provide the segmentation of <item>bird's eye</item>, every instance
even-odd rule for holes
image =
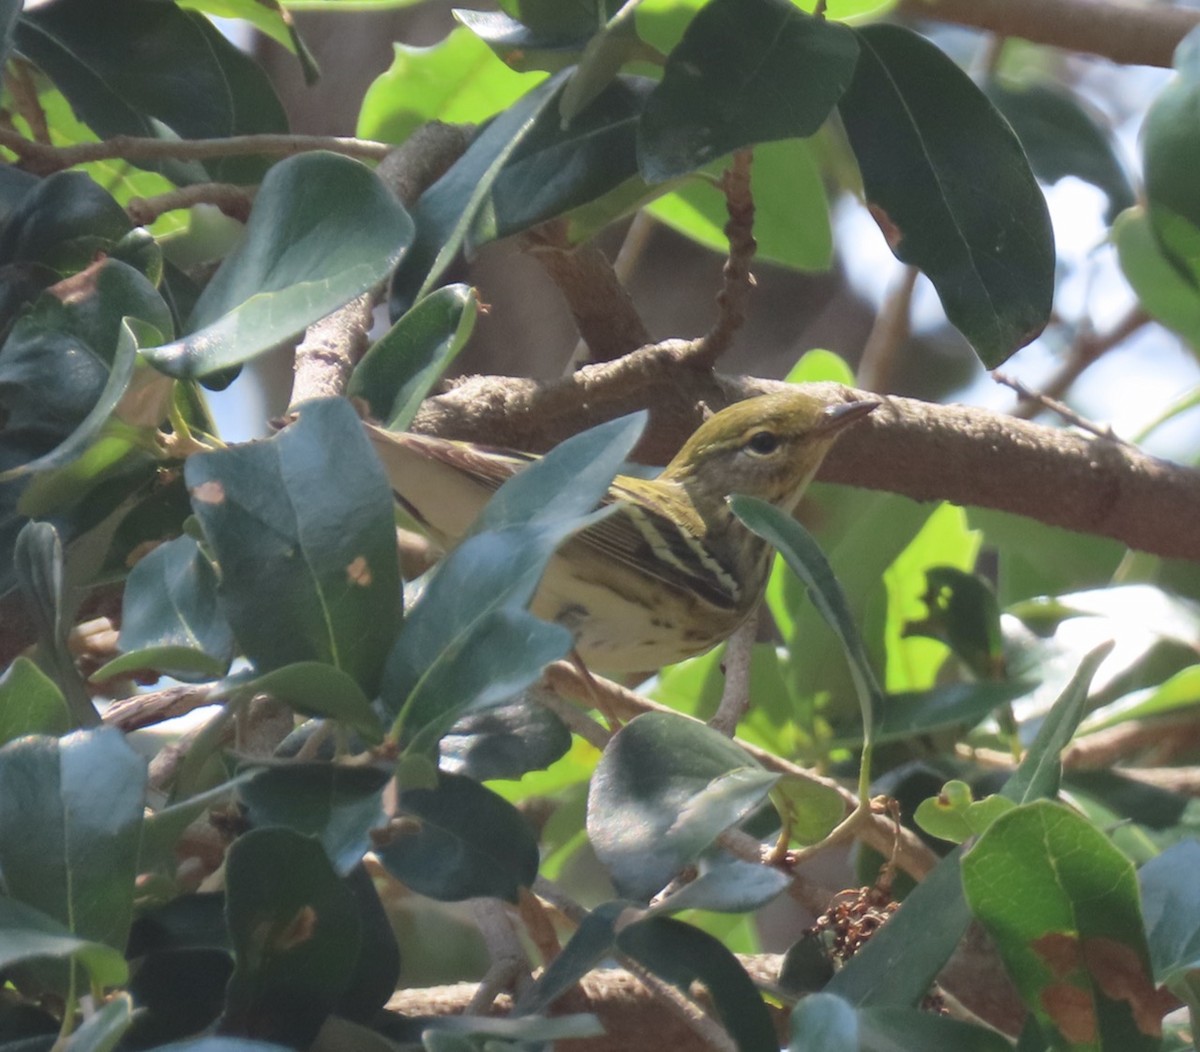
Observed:
[[[769,455],[777,449],[779,444],[779,438],[774,432],[766,430],[760,430],[751,435],[746,444],[746,448],[751,452],[757,455]]]

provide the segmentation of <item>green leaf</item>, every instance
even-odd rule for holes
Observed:
[[[814,605],[838,638],[847,659],[858,696],[862,718],[864,749],[873,744],[879,718],[884,711],[883,696],[855,621],[828,561],[809,533],[790,516],[764,501],[744,496],[735,496],[730,500],[734,512],[750,529],[773,545],[806,587]],[[869,763],[864,758],[863,769],[869,769]]]
[[[832,259],[832,238],[828,203],[821,173],[809,142],[795,138],[756,145],[751,173],[751,189],[755,210],[754,233],[757,245],[756,258],[802,271],[827,270]],[[729,217],[725,197],[708,179],[690,179],[673,192],[650,203],[646,209],[655,218],[706,247],[723,254],[728,253],[728,239],[723,231]]]
[[[586,11],[592,4],[587,3],[580,5],[546,5],[560,8],[567,18],[561,20],[556,13],[548,12],[549,17],[535,17],[532,24],[526,24],[524,12],[520,20],[503,11],[479,11],[468,9],[453,9],[454,17],[489,47],[504,64],[519,72],[539,70],[555,72],[575,64],[592,36],[601,27],[603,15]]]
[[[859,1021],[855,1009],[847,1002],[833,993],[811,993],[796,1004],[789,1017],[789,1052],[860,1052]]]
[[[787,828],[791,842],[805,845],[818,844],[846,815],[846,803],[841,794],[835,787],[813,780],[785,774],[771,791],[771,799]]]
[[[120,732],[109,727],[61,738],[26,737],[0,748],[0,863],[6,894],[55,918],[76,936],[123,950],[132,917],[137,855],[145,800],[146,762],[129,748]]]
[[[243,241],[226,257],[200,297],[188,321],[188,334],[178,340],[146,351],[146,357],[160,370],[177,377],[202,376],[246,362],[296,334],[378,283],[393,269],[413,237],[412,223],[404,209],[372,171],[355,160],[318,151],[290,158],[272,166],[257,193]]]
[[[1136,203],[1128,176],[1116,150],[1112,133],[1087,111],[1070,91],[1049,81],[1017,84],[1004,83],[993,78],[985,86],[986,95],[1013,127],[1024,148],[1034,172],[1040,180],[1052,184],[1066,176],[1074,176],[1101,189],[1108,198],[1107,221],[1111,223],[1118,213]]]
[[[900,910],[834,977],[826,988],[858,1005],[916,1005],[964,935],[972,916],[963,892],[960,862],[964,851],[960,846],[944,858],[906,897]],[[1059,754],[1071,738],[1081,717],[1090,679],[1104,654],[1096,652],[1083,666],[1046,716],[1033,744],[1001,792],[1004,797],[1019,804],[1058,792]]]
[[[693,909],[727,913],[748,913],[763,907],[790,886],[793,880],[788,874],[778,869],[733,858],[723,859],[717,858],[707,865],[702,861],[698,876],[656,902],[648,913],[655,914],[675,913]]]
[[[119,648],[126,653],[117,669],[101,668],[97,678],[107,678],[123,668],[154,667],[186,680],[220,678],[228,669],[234,655],[234,637],[218,603],[218,581],[216,572],[193,538],[183,535],[152,550],[134,566],[127,580],[123,597]],[[139,666],[139,653],[153,648],[159,658],[152,664],[147,655]],[[187,668],[161,662],[165,660],[187,662]]]
[[[247,810],[247,817],[253,827],[281,826],[318,839],[336,870],[343,874],[354,868],[370,848],[370,829],[386,824],[381,795],[390,775],[375,768],[348,767],[324,763],[291,763],[284,766],[263,768],[239,786],[238,792]]]
[[[1200,112],[1200,65],[1196,61],[1197,44],[1200,39],[1193,30],[1177,47],[1174,64],[1177,74],[1159,94],[1147,112],[1141,128],[1141,137],[1145,191],[1152,215],[1159,206],[1189,221],[1192,225],[1200,226],[1200,196],[1195,185],[1194,175],[1200,154],[1195,133],[1197,117]]]
[[[364,400],[374,418],[384,422],[389,430],[401,431],[408,428],[421,403],[470,337],[478,312],[478,298],[474,289],[461,283],[436,290],[420,301],[396,322],[389,331],[373,344],[354,369],[347,387],[347,396]]]
[[[557,999],[576,986],[580,979],[611,955],[616,933],[616,926],[628,909],[631,917],[636,915],[636,908],[629,903],[618,900],[600,904],[586,914],[559,955],[549,962],[539,976],[520,993],[514,1005],[513,1015],[520,1015],[544,1013]]]
[[[1096,648],[1084,659],[1076,673],[1043,721],[1034,739],[1017,769],[1005,785],[1002,793],[1013,801],[1023,804],[1041,798],[1049,798],[1057,794],[1062,775],[1061,754],[1071,740],[1085,712],[1090,684],[1099,666],[1112,650],[1113,644],[1109,643]]]
[[[1055,257],[1048,209],[1015,134],[971,80],[939,49],[908,29],[880,24],[857,30],[861,51],[854,78],[838,106],[861,170],[867,201],[895,256],[922,269],[934,284],[950,321],[966,336],[986,366],[995,368],[1041,332],[1049,318],[1053,292]]]
[[[704,724],[675,714],[642,713],[614,735],[598,763],[589,788],[587,830],[593,848],[621,895],[646,902],[717,839],[722,832],[746,818],[764,799],[780,776],[765,770],[736,744]]]
[[[923,621],[909,623],[904,630],[906,635],[920,635],[940,640],[955,653],[975,677],[986,681],[1002,679],[1005,672],[1004,642],[1000,622],[1000,609],[991,583],[981,576],[947,566],[934,566],[926,571],[927,588],[922,598],[929,614]]]
[[[571,734],[561,719],[537,701],[542,690],[535,685],[511,702],[476,712],[466,712],[439,741],[439,767],[444,771],[469,777],[480,782],[498,779],[518,779],[527,772],[545,769],[566,754],[571,746]]]
[[[755,986],[733,954],[718,940],[694,927],[667,917],[653,917],[624,926],[617,934],[617,948],[687,995],[694,981],[703,984],[721,1021],[741,1052],[777,1052],[778,1043],[769,1014]]]
[[[624,75],[606,87],[584,110],[565,125],[554,107],[542,108],[504,164],[476,213],[466,241],[468,254],[487,241],[507,236],[600,199],[637,175],[635,129],[653,82]]]
[[[923,800],[914,813],[913,819],[921,829],[933,836],[956,843],[961,843],[984,832],[998,817],[1016,806],[1010,799],[999,795],[990,795],[981,800],[974,800],[969,786],[964,782],[953,780],[947,782],[940,795]]]
[[[537,117],[559,94],[566,74],[558,74],[534,88],[490,123],[478,134],[462,157],[431,187],[423,193],[414,211],[416,234],[409,252],[393,277],[390,300],[392,318],[397,318],[431,290],[461,248],[477,212],[484,202],[505,163],[532,128]]]
[[[435,756],[439,742],[469,709],[485,709],[511,698],[538,680],[547,664],[565,657],[572,647],[571,633],[562,626],[544,622],[522,609],[493,609],[472,622],[466,631],[456,636],[425,669],[398,716],[393,732],[401,728],[408,753]]]
[[[507,67],[479,37],[462,26],[431,47],[413,47],[395,42],[391,67],[373,81],[363,97],[356,128],[357,137],[400,143],[425,122],[436,119],[449,123],[480,123],[503,111],[544,78],[543,73],[520,74]]]
[[[120,994],[109,1001],[82,1023],[67,1040],[63,1047],[65,1052],[112,1052],[133,1022],[133,999],[127,994]]]
[[[382,665],[399,623],[399,590],[391,491],[351,406],[342,399],[307,402],[296,421],[273,439],[188,458],[184,473],[196,513],[221,571],[220,594],[223,610],[243,651],[261,673],[306,660],[330,663],[348,674],[369,694],[376,690]]]
[[[64,276],[83,270],[93,261],[97,250],[108,250],[133,228],[129,218],[113,197],[82,172],[68,171],[52,174],[27,191],[9,214],[0,235],[0,263],[40,263]]]
[[[236,48],[204,16],[150,0],[124,0],[98,21],[88,0],[63,0],[24,11],[16,26],[15,45],[52,79],[86,123],[103,139],[122,134],[160,138],[209,138],[287,131],[286,115],[263,69]],[[257,182],[267,165],[259,158],[212,159],[203,165],[166,162],[161,168],[177,183],[207,181]]]
[[[536,836],[525,818],[507,801],[470,779],[442,773],[434,788],[402,789],[397,810],[407,821],[391,827],[388,839],[378,838],[374,850],[387,869],[413,890],[440,901],[457,901],[480,896],[492,896],[516,903],[520,888],[531,886],[537,875],[539,858]]]
[[[224,1033],[252,1036],[301,1048],[308,1046],[338,1001],[358,957],[361,937],[359,914],[352,894],[334,871],[317,841],[286,829],[260,829],[244,834],[231,846],[226,859],[226,915],[237,959],[228,989],[225,1012],[218,1027]]]
[[[1011,1052],[1013,1046],[1006,1037],[996,1031],[957,1019],[912,1008],[880,1007],[858,1009],[860,1052],[894,1052],[899,1049],[927,1052]]]
[[[448,672],[476,624],[496,610],[525,607],[531,599],[552,552],[563,539],[592,520],[591,511],[600,500],[640,435],[646,417],[636,414],[603,424],[568,440],[512,477],[492,496],[469,537],[438,565],[418,602],[410,612],[388,658],[381,700],[388,715],[398,716],[434,661],[444,663]],[[486,630],[500,634],[515,632],[525,621],[495,621]],[[444,735],[464,709],[456,707],[439,731]],[[549,649],[551,638],[537,629],[537,638]],[[509,664],[520,656],[511,654],[502,656]],[[427,693],[429,700],[436,705],[436,695]],[[507,699],[496,695],[493,704]]]
[[[315,59],[305,44],[298,31],[287,8],[278,0],[181,0],[180,7],[203,11],[218,18],[231,18],[247,21],[258,30],[297,56],[307,86],[312,87],[319,78],[320,72]]]
[[[13,550],[13,572],[37,631],[38,645],[35,657],[63,693],[74,726],[94,727],[101,721],[67,644],[76,597],[69,587],[65,572],[62,542],[56,529],[48,523],[28,521],[20,528]]]
[[[657,56],[651,51],[648,55],[638,36],[635,19],[638,0],[633,3],[623,3],[599,30],[590,37],[579,60],[564,89],[559,108],[562,124],[571,124],[612,82],[626,63],[641,54],[652,59]]]
[[[1200,862],[1200,843],[1190,839],[1176,843],[1148,862],[1138,871],[1148,947],[1156,982],[1164,984],[1189,1005],[1193,1012],[1200,1008],[1200,897],[1194,877]]]
[[[1200,289],[1182,273],[1177,263],[1167,256],[1143,207],[1137,206],[1122,213],[1113,224],[1111,236],[1117,251],[1121,269],[1147,313],[1179,335],[1194,348],[1200,347]]]
[[[112,946],[78,937],[53,917],[11,898],[0,896],[0,968],[7,970],[17,964],[44,959],[58,959],[76,961],[87,970],[93,982],[102,987],[122,985],[128,978],[128,968],[122,952]]]
[[[970,728],[1001,706],[1029,693],[1036,684],[1026,681],[1003,683],[958,683],[919,692],[888,694],[882,708],[883,717],[877,726],[876,742],[904,740],[950,727]],[[855,744],[859,739],[851,737],[838,737],[834,741],[839,744]]]
[[[46,735],[54,737],[67,733],[71,728],[70,716],[65,698],[55,683],[27,657],[18,656],[0,677],[0,745],[25,735]]]
[[[713,0],[699,11],[668,58],[661,83],[650,96],[638,128],[639,163],[643,175],[651,184],[688,173],[724,154],[760,142],[812,135],[823,123],[850,82],[858,49],[854,35],[843,26],[806,16],[787,0]]]
[[[383,727],[366,694],[353,677],[334,665],[318,661],[303,661],[281,667],[254,679],[239,687],[239,692],[267,694],[306,716],[334,719],[358,732],[368,743],[377,744],[383,740]]]
[[[1139,907],[1137,883],[1133,866],[1102,832],[1071,810],[1048,801],[1036,801],[999,817],[962,861],[963,886],[971,909],[993,938],[1025,1002],[1046,1033],[1055,1035],[1055,1046],[1076,1049],[1157,1050],[1160,1046],[1163,1007],[1154,987]]]

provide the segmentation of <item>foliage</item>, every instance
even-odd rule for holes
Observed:
[[[725,250],[725,197],[713,185],[733,153],[755,148],[752,188],[763,258],[800,271],[832,265],[831,197],[857,190],[895,257],[928,276],[947,316],[987,367],[998,366],[1052,323],[1056,255],[1042,183],[1074,175],[1106,194],[1111,241],[1146,313],[1200,347],[1200,205],[1195,177],[1200,36],[1189,36],[1143,124],[1144,185],[1134,192],[1108,129],[1048,74],[975,83],[946,49],[867,0],[812,6],[781,0],[503,1],[498,12],[457,11],[460,27],[431,49],[402,46],[361,102],[358,134],[399,144],[429,119],[480,124],[462,156],[407,209],[368,163],[298,143],[283,160],[263,138],[234,153],[169,154],[176,141],[285,134],[285,112],[262,69],[219,34],[209,15],[247,20],[294,52],[308,78],[318,72],[286,7],[276,2],[125,0],[98,22],[87,0],[0,1],[4,162],[0,170],[0,623],[12,637],[0,685],[0,1049],[307,1048],[332,1039],[405,1049],[535,1049],[598,1033],[597,1018],[550,1009],[599,964],[624,961],[686,996],[703,984],[712,1016],[739,1049],[1002,1049],[1018,1035],[917,1009],[973,920],[981,923],[1028,1014],[1020,1050],[1177,1048],[1166,1012],[1200,1009],[1200,895],[1195,882],[1194,808],[1185,796],[1133,770],[1078,771],[1063,754],[1146,720],[1194,720],[1200,699],[1198,578],[1166,563],[989,513],[816,483],[804,508],[814,534],[767,504],[737,496],[732,510],[781,553],[766,599],[776,635],[750,650],[753,701],[734,740],[703,724],[722,692],[721,649],[657,673],[641,714],[610,730],[546,694],[542,671],[571,652],[570,631],[527,610],[554,550],[585,526],[642,435],[643,415],[620,417],[568,439],[500,488],[466,539],[425,575],[402,581],[392,493],[355,410],[404,429],[470,338],[483,299],[449,277],[460,254],[546,226],[574,247],[642,208],[701,244]],[[301,403],[274,438],[227,447],[204,395],[346,304],[385,285],[391,320],[333,397]],[[925,878],[908,891],[889,860],[859,843],[863,903],[904,901],[861,952],[844,961],[820,924],[795,944],[767,1001],[736,954],[760,948],[763,908],[806,880],[801,861],[887,826],[873,796],[893,800],[910,833],[895,861]],[[480,899],[518,906],[546,967],[519,987],[511,1016],[435,1019],[384,1010],[394,991],[439,980],[436,949],[451,944],[455,977],[480,978],[446,905]],[[112,726],[142,683],[216,705],[173,750]],[[252,186],[253,204],[234,236],[166,193]],[[118,135],[152,141],[52,172],[37,158]],[[788,380],[854,380],[836,355],[810,353]],[[408,908],[429,930],[398,950]],[[165,215],[139,227],[137,198],[164,203]],[[102,645],[90,635],[97,610],[120,628]],[[579,906],[553,919],[533,893]]]

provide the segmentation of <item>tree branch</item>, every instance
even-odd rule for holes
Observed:
[[[824,462],[821,479],[902,494],[918,501],[945,500],[1015,513],[1050,525],[1117,540],[1133,548],[1172,558],[1200,559],[1200,472],[1146,455],[1137,449],[1020,420],[974,407],[936,405],[892,396],[868,420],[847,434]],[[587,426],[642,408],[651,408],[651,427],[636,454],[648,463],[665,463],[701,421],[700,402],[715,410],[737,400],[781,388],[779,381],[723,375],[689,366],[689,342],[670,341],[640,350],[618,361],[583,367],[570,377],[544,383],[521,378],[473,377],[426,401],[413,424],[416,431],[540,452]],[[846,397],[875,397],[858,391]]]
[[[1118,0],[932,0],[901,0],[898,11],[911,17],[953,23],[1069,50],[1094,54],[1122,64],[1170,67],[1175,47],[1190,30],[1200,24],[1200,11],[1168,6],[1125,3]]]

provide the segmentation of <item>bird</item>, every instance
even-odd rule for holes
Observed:
[[[769,575],[773,549],[735,517],[727,499],[738,494],[758,497],[791,514],[837,436],[877,408],[879,400],[841,397],[799,386],[746,399],[713,414],[701,424],[657,477],[649,479],[617,474],[601,504],[615,504],[617,510],[568,539],[552,557],[529,609],[538,617],[564,625],[574,634],[576,656],[590,669],[609,675],[645,673],[705,652],[729,637],[759,607]],[[464,536],[490,496],[508,478],[535,459],[535,455],[409,432],[394,432],[368,424],[368,435],[384,467],[396,499],[433,543],[446,550]]]

